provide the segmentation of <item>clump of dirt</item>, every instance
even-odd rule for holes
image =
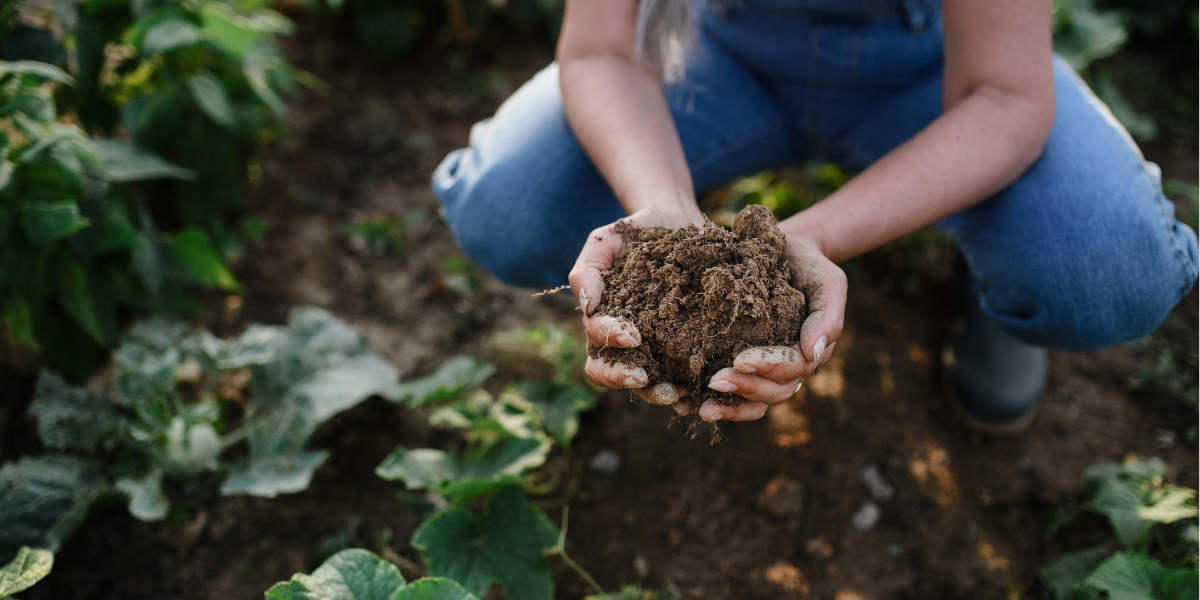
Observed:
[[[709,398],[730,406],[740,405],[743,397],[707,388],[709,380],[720,369],[732,366],[734,358],[745,349],[760,346],[794,346],[798,341],[806,310],[806,296],[790,284],[792,272],[784,256],[785,239],[768,208],[750,204],[737,215],[731,231],[707,223],[703,228],[691,225],[675,230],[635,227],[622,220],[614,226],[625,242],[624,256],[618,256],[613,268],[602,273],[606,288],[596,312],[627,319],[637,327],[643,340],[638,348],[588,347],[589,356],[645,369],[651,383],[666,381],[686,386],[698,405]]]

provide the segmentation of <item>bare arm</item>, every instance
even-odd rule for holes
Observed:
[[[567,118],[575,135],[614,191],[622,205],[630,215],[648,207],[678,214],[679,225],[704,222],[696,203],[691,177],[673,120],[663,96],[662,85],[655,70],[634,54],[634,26],[638,0],[572,0],[567,3],[563,28],[556,54],[560,69],[560,81]]]
[[[945,44],[944,113],[920,133],[879,160],[824,201],[780,224],[785,235],[811,238],[824,255],[839,263],[964,209],[1000,191],[1018,178],[1040,155],[1053,124],[1055,113],[1049,0],[1011,0],[1003,2],[944,0]]]

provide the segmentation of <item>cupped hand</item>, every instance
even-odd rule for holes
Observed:
[[[735,357],[733,366],[719,371],[710,379],[709,387],[717,391],[735,393],[748,400],[735,408],[709,400],[703,403],[699,411],[701,418],[708,421],[722,420],[743,421],[760,419],[770,406],[785,402],[798,390],[801,378],[811,374],[831,357],[833,348],[842,331],[847,293],[847,282],[844,271],[824,256],[814,239],[804,236],[789,236],[784,252],[792,271],[792,286],[804,293],[807,300],[808,314],[802,326],[799,344],[791,347],[760,347],[747,349]]]
[[[726,406],[709,399],[699,407],[700,418],[708,421],[723,420],[740,421],[755,420],[764,416],[769,406],[786,402],[798,389],[800,380],[828,360],[842,330],[847,290],[846,275],[822,254],[818,244],[809,236],[789,236],[785,253],[793,274],[791,285],[805,294],[809,313],[802,326],[800,343],[791,347],[758,347],[745,350],[736,357],[733,366],[718,371],[710,381],[709,387],[718,391],[735,393],[747,399],[739,407]],[[585,330],[589,343],[595,346],[635,347],[641,344],[641,336],[636,327],[626,319],[595,313],[604,291],[603,271],[611,268],[625,244],[612,224],[592,231],[568,278],[572,290],[580,300]],[[652,404],[671,405],[680,414],[690,413],[695,408],[685,387],[671,382],[655,382],[652,386],[644,369],[618,362],[611,363],[588,356],[584,372],[594,384],[615,389],[630,388],[635,396]],[[683,214],[644,208],[624,220],[637,227],[679,228],[695,221]]]
[[[592,230],[568,278],[571,289],[580,300],[585,331],[590,345],[601,347],[635,347],[641,344],[641,336],[634,324],[625,319],[602,314],[596,314],[605,286],[601,273],[613,266],[615,259],[624,251],[624,239],[614,230],[615,223]],[[584,372],[594,384],[615,389],[630,388],[636,396],[651,403],[664,405],[675,404],[685,389],[668,382],[659,382],[652,386],[644,369],[619,363],[610,363],[588,356]],[[693,215],[653,208],[638,210],[623,221],[639,228],[659,227],[674,229],[690,224],[703,225],[703,217],[697,210]]]

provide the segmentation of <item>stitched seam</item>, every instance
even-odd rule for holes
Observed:
[[[689,166],[693,169],[699,169],[731,153],[744,148],[773,134],[785,130],[787,126],[785,121],[781,119],[749,132],[721,146],[717,149],[697,159],[694,164]]]
[[[1163,219],[1163,222],[1167,236],[1172,246],[1175,256],[1186,274],[1184,284],[1180,291],[1179,298],[1182,298],[1188,291],[1190,286],[1187,283],[1187,279],[1195,277],[1190,264],[1184,256],[1184,252],[1174,234],[1174,216],[1167,213],[1167,203],[1160,202],[1158,197],[1153,200],[1158,204],[1159,212]]]

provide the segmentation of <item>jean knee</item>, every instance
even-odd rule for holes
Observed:
[[[1109,270],[1090,270],[1085,283],[1079,283],[1078,273],[1067,275],[1050,271],[1028,273],[1022,284],[1024,301],[1014,307],[1004,293],[984,294],[982,302],[985,311],[1011,334],[1029,343],[1080,352],[1094,351],[1145,336],[1157,328],[1194,284],[1193,271],[1170,255],[1165,255],[1156,267],[1149,267],[1143,260],[1138,266],[1113,264]],[[1009,273],[1019,278],[1021,273]]]

